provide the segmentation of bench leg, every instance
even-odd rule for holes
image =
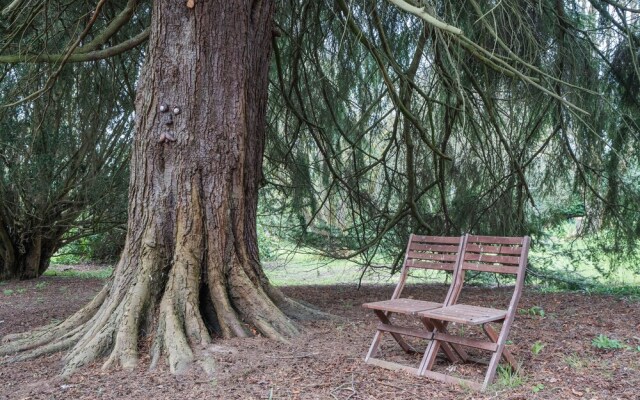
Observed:
[[[406,353],[412,353],[417,352],[408,344],[407,344],[400,334],[393,332],[389,332],[396,341]],[[374,310],[375,313],[382,322],[384,324],[388,325],[392,325],[388,317],[391,313],[388,314],[382,311],[378,310]],[[378,333],[381,331],[377,331]]]
[[[512,367],[513,371],[517,371],[518,367],[517,362],[515,358],[511,353],[505,346],[502,352],[502,356],[508,364]],[[496,344],[498,340],[498,333],[488,324],[483,324],[483,329],[487,336]]]

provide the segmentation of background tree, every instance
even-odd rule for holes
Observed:
[[[132,92],[124,84],[127,77],[135,79],[136,65],[124,66],[115,59],[103,65],[90,64],[65,67],[50,93],[17,106],[0,109],[1,176],[0,187],[0,279],[14,278],[27,279],[38,277],[48,268],[50,256],[66,244],[85,236],[102,232],[126,223],[126,187],[128,174],[127,165],[132,128],[131,116],[133,101]],[[17,84],[23,78],[31,76],[30,84],[39,79],[42,83],[42,65],[26,65],[9,69],[2,82],[2,96],[5,103],[30,94],[33,88]]]
[[[48,268],[51,256],[64,245],[87,236],[102,233],[126,224],[126,188],[128,176],[128,159],[133,127],[134,84],[137,79],[141,55],[140,51],[131,51],[125,56],[117,56],[104,61],[91,61],[80,64],[66,64],[54,53],[63,51],[69,40],[77,35],[78,13],[86,10],[78,1],[65,5],[55,2],[26,6],[15,1],[3,8],[1,45],[4,53],[13,53],[7,57],[23,61],[50,61],[46,63],[3,64],[0,96],[3,106],[0,110],[0,246],[0,279],[14,278],[27,279],[38,277]],[[86,43],[81,53],[84,58],[110,40],[116,40],[131,33],[134,28],[126,27],[110,36],[102,35],[89,42],[86,34],[82,38]],[[103,20],[93,21],[96,26],[117,26],[105,19],[115,14],[113,10],[103,10]],[[42,60],[43,52],[52,52]]]

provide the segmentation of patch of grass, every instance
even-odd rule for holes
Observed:
[[[541,391],[545,388],[544,384],[540,383],[539,383],[532,386],[532,391],[533,393],[537,393]]]
[[[532,346],[531,351],[533,355],[538,355],[543,349],[546,345],[546,344],[539,341],[536,341]]]
[[[107,266],[106,267],[93,270],[84,271],[80,271],[71,269],[65,270],[58,270],[54,268],[51,268],[44,272],[44,276],[52,276],[69,277],[89,279],[107,279],[112,275],[113,271],[113,267]]]
[[[48,283],[44,281],[37,283],[35,286],[36,289],[42,289],[46,287]]]
[[[519,310],[519,313],[525,315],[534,316],[538,316],[542,318],[546,317],[545,316],[545,312],[543,308],[538,306],[532,306],[532,307]]]
[[[518,387],[524,384],[525,380],[521,373],[522,369],[518,368],[515,372],[510,366],[498,365],[497,372],[496,381],[495,385],[502,388],[513,388]]]
[[[576,370],[580,370],[586,367],[587,366],[587,362],[582,358],[576,354],[574,353],[564,358],[564,362],[572,368]]]
[[[592,340],[591,344],[596,348],[602,350],[610,350],[621,349],[627,347],[623,343],[616,339],[611,339],[605,335],[601,334]]]
[[[640,301],[640,285],[597,285],[584,290],[585,294],[613,295],[612,296],[628,298],[628,299],[636,301]]]
[[[26,288],[19,288],[15,290],[17,291],[16,292],[19,294],[24,294],[26,292]]]
[[[13,294],[14,292],[14,290],[10,289],[4,289],[3,292],[4,295],[9,296]]]

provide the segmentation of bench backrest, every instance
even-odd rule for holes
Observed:
[[[530,236],[517,237],[479,236],[466,234],[463,253],[459,274],[457,274],[453,297],[453,303],[457,302],[463,284],[466,271],[486,272],[500,274],[515,275],[516,280],[509,308],[514,307],[518,303],[523,287],[530,243]]]
[[[464,236],[460,237],[428,236],[411,234],[405,254],[400,280],[392,297],[394,299],[399,297],[404,287],[410,269],[421,269],[447,271],[454,273],[453,280],[455,280],[455,273],[461,257],[464,240]],[[447,302],[451,294],[451,289],[445,302]]]

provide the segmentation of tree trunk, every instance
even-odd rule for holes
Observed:
[[[307,315],[313,311],[285,297],[268,283],[259,263],[256,226],[257,200],[265,135],[267,90],[273,7],[273,1],[195,1],[195,8],[188,8],[185,1],[154,1],[148,53],[136,100],[136,133],[131,163],[128,234],[124,250],[111,280],[95,299],[72,317],[56,326],[9,337],[0,354],[21,351],[19,359],[72,347],[65,359],[65,374],[101,356],[108,355],[104,366],[134,367],[138,359],[138,337],[145,333],[153,335],[151,351],[152,367],[166,354],[171,371],[178,372],[197,360],[208,365],[202,353],[214,333],[222,337],[247,336],[256,331],[268,337],[282,340],[298,334],[297,328],[287,315]]]
[[[58,240],[51,240],[44,238],[42,233],[38,232],[31,232],[27,239],[18,245],[18,238],[12,238],[4,228],[0,227],[0,280],[20,279],[22,280],[38,278],[44,273],[49,266],[51,256],[57,248],[54,244]]]

